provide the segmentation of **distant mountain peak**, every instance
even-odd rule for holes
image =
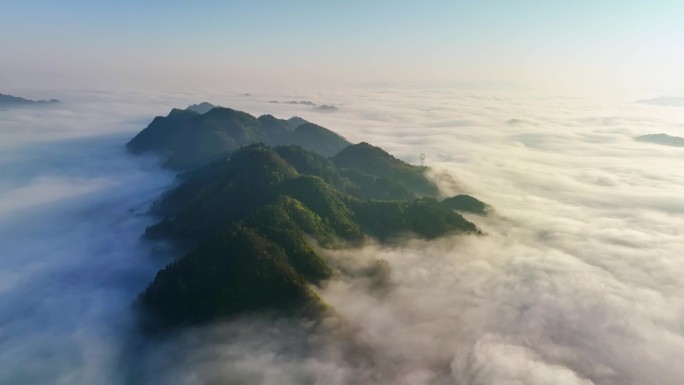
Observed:
[[[319,112],[323,112],[328,113],[336,112],[339,110],[336,106],[332,105],[321,105],[315,108],[315,110]]]
[[[59,103],[61,102],[58,99],[42,100],[32,100],[21,97],[14,96],[0,93],[0,107],[7,106],[30,106],[47,105]]]
[[[200,114],[204,114],[217,107],[219,106],[217,106],[207,102],[202,102],[198,104],[193,104],[187,107],[186,110],[188,110],[196,112]]]
[[[673,136],[662,133],[656,134],[650,134],[639,136],[635,138],[636,141],[656,144],[669,146],[676,147],[684,147],[684,138],[676,136]]]
[[[310,123],[310,122],[300,117],[296,116],[294,116],[287,120],[287,121],[293,128],[297,128],[299,126],[303,124]]]

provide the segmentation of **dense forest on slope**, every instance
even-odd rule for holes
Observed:
[[[314,316],[326,310],[327,306],[309,288],[332,276],[334,270],[316,251],[313,242],[323,247],[334,248],[363,244],[369,237],[385,242],[405,237],[435,238],[450,233],[480,233],[476,226],[453,209],[485,213],[478,200],[465,196],[438,201],[438,188],[424,176],[425,168],[407,164],[379,148],[366,143],[349,145],[329,157],[332,148],[317,145],[316,138],[328,130],[307,122],[298,127],[305,127],[298,142],[320,149],[318,153],[293,145],[270,146],[260,143],[237,147],[230,153],[180,175],[181,183],[162,197],[152,208],[163,219],[146,230],[147,237],[177,240],[191,246],[189,253],[161,270],[147,289],[141,294],[138,302],[145,315],[145,325],[149,330],[200,323],[251,311],[278,310]],[[272,139],[284,131],[288,121],[266,116],[256,119],[245,113],[229,110],[234,118],[226,123],[230,128],[217,126],[213,129],[234,133],[240,140],[230,137],[231,143],[248,143],[246,139],[267,135]],[[143,132],[133,140],[155,147],[153,138]],[[242,128],[260,121],[259,130],[246,135]],[[164,137],[164,129],[172,136],[179,129],[169,126],[153,135]],[[186,119],[196,119],[198,113],[174,110]],[[219,108],[222,115],[227,109]],[[211,115],[215,108],[204,115]]]
[[[281,145],[297,145],[326,156],[332,156],[350,144],[341,136],[323,127],[298,119],[282,120],[269,115],[264,115],[257,118],[247,113],[223,107],[213,107],[209,103],[191,106],[187,109],[174,109],[165,117],[157,117],[127,144],[127,148],[134,153],[153,152],[167,157],[167,166],[179,169],[190,169],[213,160],[219,159],[242,146],[259,142],[274,146]]]
[[[447,198],[446,198],[441,202],[446,205],[446,206],[458,211],[473,213],[481,215],[485,215],[490,209],[488,205],[481,201],[471,196],[462,194]]]

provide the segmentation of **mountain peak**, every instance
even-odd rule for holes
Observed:
[[[211,105],[207,102],[184,109],[174,109],[165,117],[158,117],[128,143],[127,147],[135,153],[153,152],[167,157],[167,166],[182,169],[187,169],[208,163],[228,154],[242,146],[260,142],[270,145],[297,145],[325,156],[332,156],[350,144],[345,139],[332,131],[299,118],[287,120],[278,119],[271,115],[263,115],[257,118],[247,113],[229,108]],[[210,106],[214,107],[202,114]]]
[[[207,102],[202,102],[198,104],[193,104],[187,107],[186,110],[190,110],[196,112],[200,114],[204,114],[217,107],[217,106]]]
[[[12,106],[28,106],[47,105],[60,103],[59,99],[41,100],[32,100],[21,97],[14,96],[0,93],[0,107],[5,106],[9,107]]]

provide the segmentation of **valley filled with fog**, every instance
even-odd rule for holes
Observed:
[[[652,105],[629,100],[596,100],[556,97],[535,97],[508,92],[368,86],[327,91],[288,93],[245,92],[171,94],[164,96],[139,93],[67,92],[58,106],[0,110],[0,369],[1,384],[218,384],[534,384],[683,384],[684,370],[676,361],[684,354],[684,188],[683,149],[635,141],[636,136],[661,133],[684,137],[684,107]],[[204,100],[257,115],[268,113],[280,118],[298,116],[333,130],[354,143],[366,140],[407,162],[420,165],[420,153],[444,196],[470,193],[493,207],[488,216],[467,215],[486,235],[446,237],[430,241],[410,239],[391,245],[369,244],[360,248],[320,251],[326,258],[348,270],[365,269],[381,258],[389,266],[381,291],[364,277],[337,276],[316,290],[341,316],[316,325],[256,316],[219,323],[158,339],[147,339],[139,333],[132,303],[160,269],[177,255],[168,244],[141,240],[145,228],[156,221],[148,215],[149,205],[174,183],[175,174],[162,168],[158,159],[127,154],[123,145],[157,115]],[[305,100],[338,108],[325,114],[303,104],[268,103],[273,100]]]

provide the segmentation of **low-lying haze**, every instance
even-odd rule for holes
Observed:
[[[142,244],[140,234],[151,221],[144,213],[152,198],[171,183],[173,175],[160,169],[156,159],[134,158],[125,153],[123,145],[130,135],[127,120],[134,118],[135,104],[122,109],[100,97],[96,103],[80,101],[74,109],[66,105],[49,109],[3,110],[0,128],[0,276],[0,384],[109,384],[121,382],[123,351],[135,326],[130,307],[131,302],[164,263],[161,257],[153,258],[152,249],[164,249],[163,245]]]
[[[249,384],[594,384],[599,385],[682,384],[684,372],[675,359],[684,355],[684,240],[684,173],[682,149],[638,142],[633,137],[658,132],[684,137],[684,110],[622,101],[524,97],[516,94],[443,89],[369,87],[300,93],[233,92],[177,95],[162,98],[141,94],[55,95],[65,102],[58,109],[4,113],[0,119],[0,196],[0,368],[0,383],[123,383],[210,384],[234,381]],[[189,331],[162,341],[141,341],[134,328],[130,303],[172,254],[165,246],[140,242],[139,235],[152,220],[144,215],[146,207],[174,178],[159,168],[155,160],[125,155],[122,144],[156,115],[165,115],[171,107],[205,101],[257,114],[270,113],[285,119],[295,114],[340,133],[353,142],[368,141],[411,163],[418,163],[421,152],[445,195],[468,192],[493,206],[489,217],[468,216],[487,234],[483,237],[449,237],[430,242],[411,239],[393,246],[370,244],[360,249],[321,252],[348,271],[386,260],[389,273],[380,290],[367,279],[341,274],[319,289],[320,295],[336,309],[344,322],[328,320],[321,325],[259,318],[241,319]],[[341,107],[336,114],[318,114],[305,105],[269,104],[269,100],[314,100]]]

